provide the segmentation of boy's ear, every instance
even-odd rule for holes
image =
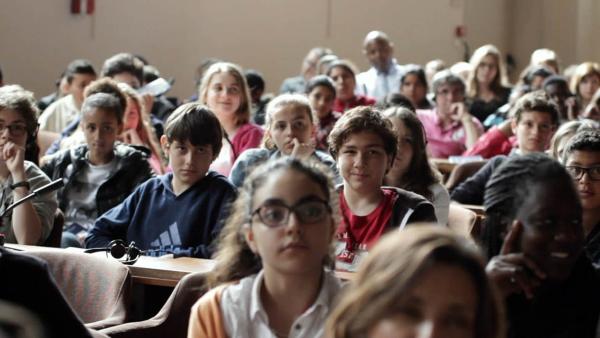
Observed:
[[[169,143],[168,139],[166,135],[162,135],[160,139],[160,143],[163,153],[166,154],[168,153]]]
[[[252,228],[250,224],[246,223],[242,225],[242,233],[243,231],[244,238],[249,248],[256,254],[258,254],[258,252],[254,238],[254,236]]]

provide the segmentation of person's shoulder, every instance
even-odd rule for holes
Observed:
[[[239,128],[238,133],[242,134],[253,133],[259,133],[262,135],[264,131],[264,129],[260,126],[254,123],[250,122],[244,124]]]
[[[114,144],[114,151],[116,156],[122,159],[136,160],[141,161],[146,161],[150,155],[150,151],[147,147],[141,146],[132,145],[119,142]]]
[[[423,204],[432,204],[424,197],[414,192],[406,190],[401,188],[389,186],[386,186],[381,188],[384,192],[391,193],[395,198],[395,205],[403,205],[413,209],[417,206]]]
[[[204,178],[198,183],[201,183],[197,185],[198,189],[203,190],[205,186],[208,186],[211,191],[216,188],[234,191],[236,190],[236,188],[227,177],[215,171],[209,170]]]
[[[250,148],[243,151],[238,158],[237,161],[244,162],[251,162],[268,159],[272,152],[265,148]]]
[[[12,251],[8,249],[0,247],[0,266],[2,271],[9,275],[13,269],[16,274],[17,269],[20,274],[26,272],[30,273],[35,271],[43,273],[47,268],[47,263],[39,258]]]

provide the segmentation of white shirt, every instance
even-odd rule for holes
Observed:
[[[267,314],[261,302],[260,293],[263,282],[263,270],[257,274],[244,278],[237,284],[229,286],[222,293],[220,305],[226,333],[230,337],[265,338],[277,338],[269,326]],[[315,302],[299,317],[295,320],[288,334],[288,338],[303,338],[324,337],[324,325],[333,304],[335,297],[341,289],[342,283],[331,271],[325,271],[321,289]]]
[[[380,103],[388,93],[396,93],[400,91],[400,81],[403,74],[403,67],[398,64],[395,59],[393,59],[387,73],[380,72],[372,66],[368,71],[360,73],[356,78],[357,83],[356,86],[356,93],[375,98]]]
[[[76,118],[80,115],[79,109],[76,108],[74,99],[72,95],[68,95],[57,100],[45,109],[38,119],[40,126],[40,130],[44,130],[59,133]]]
[[[447,226],[448,222],[449,207],[450,201],[449,193],[445,187],[439,183],[435,183],[428,187],[432,194],[432,203],[434,207],[435,214],[439,225]]]

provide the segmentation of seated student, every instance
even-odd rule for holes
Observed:
[[[290,156],[302,159],[307,159],[311,158],[322,163],[335,171],[335,162],[328,153],[315,149],[314,140],[315,123],[312,111],[308,99],[302,94],[282,94],[271,101],[267,107],[266,124],[266,129],[262,148],[248,149],[241,154],[234,164],[229,177],[231,182],[237,187],[241,187],[249,173],[257,164],[283,156]],[[339,181],[336,174],[335,181]]]
[[[340,300],[327,321],[326,328],[327,337],[335,338],[358,337],[378,338],[409,337],[484,338],[503,338],[505,324],[500,300],[485,273],[483,259],[478,249],[464,238],[443,227],[420,226],[386,235],[374,248],[349,284],[340,296]]]
[[[433,204],[437,220],[440,225],[447,225],[450,199],[448,192],[440,182],[441,175],[429,161],[425,148],[426,142],[422,124],[413,112],[403,107],[394,107],[384,110],[383,115],[391,121],[397,134],[398,144],[398,150],[391,169],[385,174],[384,185],[393,186],[416,193],[424,197]]]
[[[581,118],[594,120],[595,121],[600,121],[600,89],[595,93],[587,107],[583,110],[580,116]]]
[[[263,129],[259,126],[250,122],[251,105],[250,92],[242,70],[238,65],[225,62],[219,62],[212,65],[205,73],[199,89],[199,100],[215,113],[224,130],[223,146],[212,164],[211,169],[228,176],[235,161],[245,149],[255,148],[259,146],[263,136]]]
[[[318,119],[316,127],[316,147],[318,150],[327,151],[328,149],[327,138],[335,123],[341,115],[341,113],[333,111],[333,104],[336,97],[336,92],[335,87],[331,79],[325,75],[318,75],[311,79],[306,86],[306,94],[310,102],[310,104]]]
[[[66,182],[58,194],[59,205],[65,216],[65,229],[68,234],[63,235],[63,246],[82,246],[85,236],[99,216],[120,203],[142,183],[153,175],[147,160],[149,154],[125,144],[115,143],[123,128],[123,113],[124,109],[116,96],[106,93],[96,93],[87,97],[81,109],[82,119],[80,123],[85,139],[85,144],[60,151],[46,158],[42,169],[51,179],[63,178]]]
[[[41,260],[31,256],[0,247],[0,285],[0,301],[9,302],[27,309],[41,321],[46,338],[79,337],[84,338],[92,336],[65,299],[48,268],[47,264]]]
[[[79,116],[69,124],[62,132],[60,138],[55,141],[47,150],[45,156],[51,155],[63,149],[68,149],[85,143],[85,139],[83,131],[80,125],[81,116]],[[125,108],[127,104],[127,98],[119,87],[117,82],[109,78],[102,78],[89,84],[84,91],[84,99],[96,93],[105,93],[113,95],[119,99],[120,104]],[[41,158],[41,163],[45,162],[45,158]]]
[[[428,89],[428,85],[425,72],[420,65],[413,64],[404,65],[404,73],[401,78],[399,92],[408,98],[409,98],[412,107],[419,109],[432,109],[433,107],[427,97]]]
[[[142,86],[144,78],[143,68],[144,64],[141,59],[129,53],[118,53],[104,61],[101,71],[101,76],[110,78],[119,83],[125,83],[137,90]],[[161,119],[149,113],[152,124],[156,133],[157,138],[159,138],[163,135],[164,127]],[[154,100],[150,95],[144,97],[144,101],[149,103],[145,109],[151,111]]]
[[[328,170],[318,164],[287,157],[262,164],[250,175],[234,205],[233,211],[220,237],[215,257],[216,265],[208,279],[209,285],[215,287],[198,300],[191,310],[188,332],[188,337],[262,337],[268,338],[285,337],[324,337],[324,323],[341,288],[341,283],[330,269],[334,259],[331,251],[338,216],[335,191]]]
[[[486,189],[484,206],[486,218],[482,243],[487,249],[490,260],[486,268],[487,274],[496,285],[505,300],[508,320],[508,337],[594,337],[600,311],[600,280],[594,267],[583,251],[582,207],[571,177],[558,162],[540,153],[509,158],[492,176]]]
[[[40,116],[38,120],[40,124],[40,130],[59,133],[68,125],[80,115],[80,111],[84,98],[84,88],[96,79],[96,73],[93,66],[88,60],[78,59],[73,61],[68,65],[64,75],[66,82],[66,92],[69,94],[59,99],[46,108]]]
[[[384,233],[393,229],[402,229],[409,223],[421,221],[436,221],[434,209],[431,203],[421,196],[399,188],[382,186],[385,175],[391,168],[396,154],[398,141],[391,122],[383,117],[379,111],[370,107],[357,107],[345,113],[336,123],[329,137],[330,152],[337,162],[339,172],[343,179],[343,184],[338,187],[342,221],[337,228],[338,242],[336,249],[337,260],[336,268],[353,271],[371,248]]]
[[[0,87],[0,212],[4,211],[12,203],[26,196],[33,190],[50,183],[50,179],[34,164],[25,159],[26,145],[35,142],[35,135],[37,131],[37,118],[38,110],[32,93],[17,85]],[[38,195],[30,200],[19,205],[5,215],[0,222],[0,232],[6,236],[6,242],[30,245],[38,245],[44,243],[51,231],[57,205],[55,192]]]
[[[561,124],[570,120],[574,120],[578,118],[577,113],[578,112],[577,101],[569,89],[568,83],[566,78],[558,75],[553,75],[544,80],[542,87],[545,93],[548,95],[549,99],[557,105],[559,114],[559,119]]]
[[[575,120],[566,122],[560,125],[552,137],[550,142],[550,146],[547,151],[548,155],[557,160],[562,161],[564,150],[569,141],[573,136],[581,131],[588,129],[600,129],[600,123],[589,119],[582,119],[580,120]]]
[[[165,162],[160,149],[160,145],[153,127],[150,121],[150,117],[144,109],[142,99],[133,88],[124,83],[118,83],[119,87],[125,95],[127,99],[127,105],[123,117],[123,130],[119,138],[125,143],[128,144],[146,148],[150,153],[148,161],[153,171],[157,174],[163,174],[165,171],[164,162]]]
[[[297,76],[288,78],[284,80],[280,88],[280,94],[289,93],[304,93],[306,84],[312,77],[319,74],[317,64],[322,57],[333,53],[330,49],[321,47],[314,47],[308,52],[303,61],[301,69],[301,74]]]
[[[327,75],[333,80],[336,90],[336,97],[334,101],[333,110],[340,113],[343,113],[349,109],[359,106],[370,106],[376,103],[375,99],[361,94],[355,94],[356,80],[355,76],[356,72],[356,67],[348,60],[339,60],[339,59],[332,62],[327,70]]]
[[[265,82],[262,74],[255,70],[246,70],[244,73],[250,92],[251,99],[252,119],[254,123],[261,126],[265,124],[266,107],[269,102],[273,97],[272,93],[263,96],[265,89]]]
[[[390,93],[398,91],[400,87],[400,80],[403,74],[404,70],[402,66],[398,64],[393,56],[394,49],[394,45],[386,33],[379,31],[371,31],[366,36],[363,43],[363,53],[371,65],[370,69],[357,75],[356,80],[357,85],[356,92],[360,94],[374,98],[380,102]]]
[[[496,46],[489,44],[480,47],[476,49],[471,58],[470,63],[473,70],[469,75],[467,82],[467,101],[469,112],[482,123],[499,108],[508,102],[509,97],[511,90],[508,86],[508,82],[505,67],[501,53]]]
[[[518,147],[511,151],[511,155],[522,155],[537,152],[544,152],[547,148],[551,137],[558,123],[558,114],[556,105],[550,101],[546,94],[539,91],[524,95],[517,103],[511,123],[511,133],[515,135]],[[490,159],[479,171],[455,188],[451,193],[451,199],[460,203],[481,205],[486,184],[493,172],[507,157],[503,155],[499,155]],[[508,142],[508,138],[499,130],[497,135],[489,138],[489,147],[498,147],[494,142]]]
[[[580,110],[575,116],[579,116],[591,101],[593,96],[600,87],[600,64],[593,62],[584,62],[576,67],[571,78],[571,91],[576,97],[578,102],[578,106]]]
[[[566,147],[562,160],[568,172],[571,174],[579,193],[583,210],[583,229],[586,240],[585,250],[593,263],[600,266],[600,130],[585,130],[576,134],[569,142]]]
[[[465,104],[465,85],[462,79],[447,69],[435,75],[432,84],[436,107],[432,110],[417,110],[417,114],[423,125],[427,136],[428,144],[428,151],[433,158],[447,158],[454,155],[459,155],[472,146],[483,132],[483,128],[480,122],[474,117],[470,115]]]
[[[158,256],[171,253],[176,256],[192,256],[204,258],[210,257],[211,252],[210,245],[220,230],[222,221],[228,212],[228,205],[235,195],[235,187],[223,176],[207,169],[220,151],[223,133],[217,117],[208,109],[199,103],[189,103],[179,107],[168,117],[165,133],[161,138],[161,145],[170,162],[172,173],[150,179],[141,185],[121,203],[99,217],[85,240],[86,247],[106,247],[112,240],[119,239],[133,242],[148,255]]]

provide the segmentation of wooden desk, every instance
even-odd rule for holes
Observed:
[[[170,256],[157,257],[141,256],[137,262],[133,265],[126,265],[129,267],[134,283],[149,285],[153,285],[174,287],[183,276],[193,272],[209,272],[214,266],[214,260],[187,257],[173,258]],[[11,244],[4,245],[9,248],[13,248],[24,252],[31,251],[52,251],[59,250],[77,252],[81,252],[85,249],[75,248],[69,248],[65,249],[57,248]],[[99,257],[114,260],[114,258],[108,256],[103,252],[98,252],[91,254]]]
[[[173,258],[169,255],[160,257],[141,256],[137,262],[133,265],[128,265],[133,278],[133,282],[139,284],[173,287],[187,274],[195,272],[209,272],[215,267],[215,260],[187,257]],[[25,252],[29,251],[52,250],[63,250],[77,252],[82,252],[84,249],[74,248],[67,248],[67,249],[11,244],[6,244],[6,247],[17,249]],[[347,272],[337,271],[336,274],[341,279],[348,280],[352,279],[353,273]],[[105,253],[97,251],[94,255],[108,259],[113,259],[111,256],[107,257]]]

